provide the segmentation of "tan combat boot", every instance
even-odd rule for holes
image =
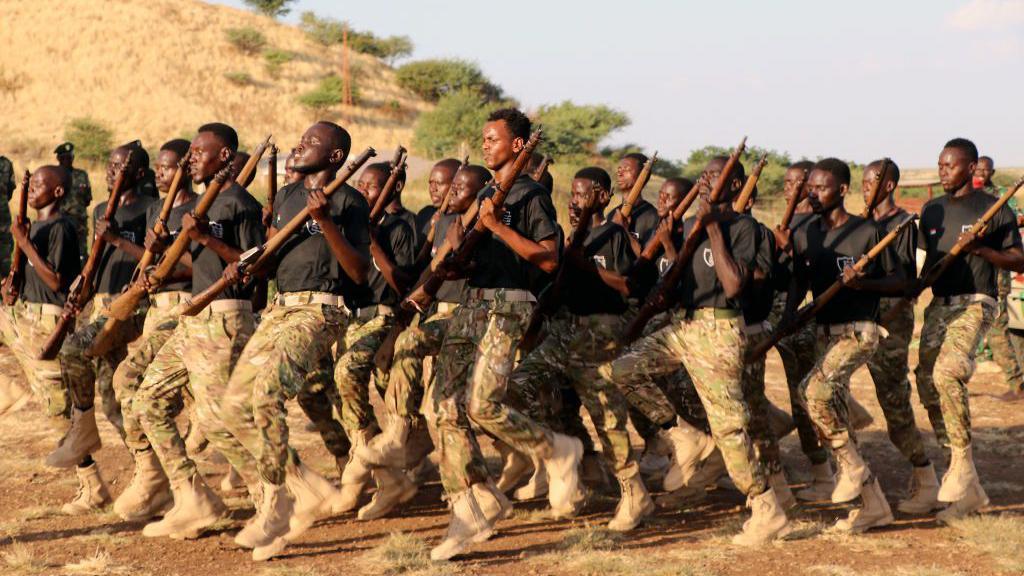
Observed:
[[[533,471],[528,482],[514,491],[513,498],[517,501],[525,501],[543,497],[548,494],[549,486],[548,475],[543,460],[537,459],[533,461]]]
[[[58,468],[70,468],[76,466],[87,456],[99,450],[102,445],[98,431],[95,416],[95,406],[85,411],[73,407],[70,427],[58,446],[46,459],[46,466]]]
[[[444,540],[437,546],[431,550],[431,561],[446,561],[460,554],[471,543],[486,540],[493,532],[493,525],[486,517],[472,489],[467,489],[451,497],[452,514]]]
[[[75,469],[79,482],[79,488],[75,498],[62,506],[61,510],[64,515],[79,515],[99,511],[111,501],[108,489],[99,472],[97,464],[94,462],[86,467],[79,467]]]
[[[872,477],[865,485],[861,494],[863,503],[862,507],[851,510],[847,518],[838,520],[835,526],[839,531],[855,534],[863,532],[869,529],[890,525],[894,520],[890,507],[876,477]]]
[[[930,462],[927,466],[914,467],[910,483],[910,495],[898,504],[898,510],[902,513],[916,515],[927,514],[936,509],[942,508],[938,499],[939,483],[933,466]]]
[[[870,471],[860,455],[854,442],[850,440],[844,446],[834,449],[838,470],[835,488],[832,493],[831,498],[832,503],[842,503],[849,502],[860,496],[863,487],[870,475]]]
[[[620,532],[626,532],[634,529],[648,516],[654,513],[655,506],[637,469],[618,478],[621,491],[621,495],[614,518],[607,524],[610,530]]]
[[[952,503],[945,509],[939,512],[936,516],[937,521],[944,523],[948,523],[953,520],[965,517],[978,511],[989,504],[989,499],[977,478],[969,487],[964,498]]]
[[[356,450],[356,456],[374,467],[405,467],[406,445],[410,430],[409,422],[404,418],[395,417],[389,427],[366,443],[359,446]]]
[[[706,458],[700,461],[698,467],[693,475],[689,480],[687,484],[691,486],[703,488],[708,486],[719,485],[726,489],[738,491],[727,474],[724,458],[718,448],[714,447],[710,455]]]
[[[972,484],[979,481],[973,458],[973,447],[969,445],[963,448],[951,447],[951,455],[950,466],[943,478],[937,497],[940,502],[956,502],[965,498]]]
[[[768,479],[770,488],[775,492],[780,505],[783,509],[787,511],[793,508],[797,505],[797,501],[792,492],[786,479],[784,472],[778,471],[770,475]]]
[[[349,512],[356,509],[360,498],[371,480],[371,467],[363,460],[356,455],[362,447],[369,443],[374,435],[374,431],[370,429],[364,429],[358,431],[353,437],[354,442],[348,458],[341,473],[340,497],[332,500],[331,515],[337,515]],[[342,466],[342,459],[338,458],[338,465]]]
[[[357,516],[358,520],[373,520],[386,516],[397,506],[412,499],[418,491],[417,487],[402,470],[394,468],[375,468],[372,473],[377,489],[370,502],[359,510]]]
[[[700,466],[701,462],[709,457],[715,449],[713,438],[679,418],[677,425],[666,431],[659,432],[663,438],[671,447],[671,464],[667,471],[663,480],[663,488],[667,491],[672,492],[686,485],[690,485],[690,481]]]
[[[218,521],[226,513],[226,508],[221,500],[206,484],[199,473],[177,485],[172,484],[171,488],[174,496],[175,504],[174,509],[160,521],[147,524],[142,531],[145,537],[155,537],[168,536],[174,539],[185,539],[196,538],[206,529]]]
[[[279,554],[287,547],[291,521],[295,502],[286,485],[279,486],[264,482],[262,490],[263,496],[259,513],[262,519],[262,533],[258,543],[253,549],[252,557],[254,561],[265,561]]]
[[[220,483],[220,488],[223,493],[232,492],[246,488],[246,484],[241,476],[234,467],[229,465],[226,473]]]
[[[752,511],[751,519],[744,523],[742,532],[732,539],[733,544],[747,546],[759,546],[776,539],[782,538],[792,530],[791,526],[773,490],[769,489],[760,495],[748,497],[748,505]]]
[[[340,507],[339,501],[343,498],[338,490],[322,476],[301,462],[298,466],[288,465],[285,483],[294,500],[293,511],[290,521],[289,539],[296,538],[309,529],[318,518],[330,515],[335,507]]]
[[[796,498],[801,501],[810,502],[817,502],[830,500],[835,487],[835,477],[830,463],[827,461],[821,464],[814,464],[811,469],[812,475],[812,479],[809,485],[795,493]]]
[[[173,505],[173,498],[170,489],[169,481],[154,451],[150,449],[134,454],[135,470],[132,478],[128,486],[114,502],[113,509],[118,516],[127,521],[145,520],[162,514]]]
[[[519,453],[510,446],[499,440],[495,440],[494,445],[501,457],[503,465],[501,473],[497,482],[498,489],[507,494],[516,488],[531,472],[533,465],[530,458],[525,454]]]
[[[548,478],[549,486],[548,497],[552,512],[552,517],[556,519],[575,515],[578,504],[584,499],[580,484],[578,469],[582,458],[583,448],[579,439],[558,433],[552,433],[550,444],[550,449],[543,459]]]

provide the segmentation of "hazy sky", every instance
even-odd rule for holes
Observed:
[[[299,0],[286,20],[297,21],[300,11],[311,10],[381,35],[405,34],[417,45],[413,58],[456,57],[477,61],[487,75],[528,108],[569,99],[579,103],[603,103],[627,112],[633,124],[612,136],[612,143],[634,142],[676,159],[705,144],[733,145],[745,133],[752,144],[812,157],[831,155],[862,162],[887,154],[906,167],[932,167],[943,142],[954,136],[967,136],[1001,165],[1024,165],[1024,0],[916,0],[841,2],[827,0],[741,1],[689,1],[523,0],[513,3],[425,0]],[[240,7],[242,0],[219,0]]]

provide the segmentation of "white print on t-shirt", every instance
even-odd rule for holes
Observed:
[[[640,238],[640,237],[639,233],[635,231],[631,231],[630,233],[635,239],[639,240]]]
[[[838,256],[836,259],[837,266],[841,275],[846,266],[853,266],[855,260],[853,257],[845,256]]]
[[[714,267],[714,259],[712,251],[710,248],[704,248],[703,255],[703,259],[705,263],[708,267]]]
[[[307,220],[305,225],[306,231],[310,235],[322,234],[322,229],[316,221],[312,220]]]
[[[965,233],[970,231],[973,226],[974,225],[968,224],[963,224],[961,228],[961,233]]]
[[[668,271],[672,263],[671,261],[664,257],[659,257],[658,263],[659,275],[664,275],[664,273]]]
[[[511,226],[512,224],[512,216],[511,212],[507,211],[505,211],[502,215],[502,220],[503,224],[507,226]]]
[[[211,233],[214,237],[219,239],[223,239],[224,232],[224,228],[222,224],[217,221],[210,221],[209,225]]]
[[[134,244],[135,244],[135,233],[132,231],[127,231],[121,230],[119,233],[122,238]]]
[[[375,269],[379,272],[381,272],[381,270],[377,264],[376,260],[371,255],[371,260]]]
[[[593,255],[593,259],[596,264],[603,268],[607,268],[606,260],[605,256],[601,255]]]

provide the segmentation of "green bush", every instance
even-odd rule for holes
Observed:
[[[595,154],[597,144],[611,133],[629,125],[630,121],[626,114],[603,105],[577,105],[568,100],[558,104],[541,106],[537,112],[536,121],[544,126],[544,151],[557,158],[573,156],[591,156]]]
[[[258,54],[266,45],[267,41],[264,35],[259,31],[254,28],[248,27],[242,28],[231,28],[226,30],[226,38],[230,44],[243,53],[250,55]]]
[[[240,86],[245,86],[254,85],[255,81],[249,73],[241,71],[233,71],[224,73],[224,78],[233,84]]]
[[[272,18],[277,18],[286,15],[291,11],[288,5],[295,2],[295,0],[244,0],[244,3],[259,12]]]
[[[759,196],[781,195],[783,187],[785,172],[789,164],[793,162],[788,154],[753,146],[747,147],[741,157],[741,161],[748,175],[764,153],[768,153],[768,161],[758,181]],[[731,152],[731,148],[716,146],[706,146],[691,153],[682,167],[682,175],[691,179],[697,178],[709,160],[715,156],[728,156]],[[851,163],[851,170],[855,167]]]
[[[279,77],[284,64],[293,61],[296,57],[295,53],[289,51],[271,48],[263,50],[263,56],[265,63],[265,67],[269,75],[275,79]]]
[[[342,79],[335,75],[330,75],[322,79],[318,86],[312,90],[302,94],[297,99],[298,103],[306,107],[315,112],[322,112],[331,107],[342,103],[344,92],[344,83]],[[356,85],[352,85],[352,93],[353,103],[359,103],[359,96]]]
[[[488,116],[494,109],[501,107],[505,103],[489,101],[473,90],[460,90],[442,96],[433,110],[421,114],[414,131],[413,145],[421,154],[434,158],[457,154],[462,143],[467,143],[470,150],[480,149],[481,141],[481,130]]]
[[[437,102],[445,95],[456,91],[465,90],[475,91],[488,101],[500,100],[502,96],[501,88],[490,82],[476,64],[467,61],[455,59],[429,59],[405,64],[397,69],[396,76],[400,86],[431,102]]]
[[[639,145],[635,143],[628,143],[623,145],[602,147],[600,151],[600,156],[606,159],[607,163],[614,167],[621,158],[627,154],[637,152],[650,156],[650,153],[646,151]],[[682,177],[684,164],[681,160],[674,160],[663,156],[659,156],[652,169],[652,173],[663,178]]]
[[[113,147],[113,131],[94,119],[84,117],[72,119],[65,128],[64,138],[74,144],[76,156],[89,160],[98,161],[105,161]]]
[[[318,17],[314,12],[302,12],[300,20],[300,27],[312,41],[323,46],[328,47],[342,44],[346,25],[348,29],[348,37],[349,47],[354,51],[371,55],[386,61],[392,66],[395,60],[406,57],[412,54],[414,46],[410,38],[406,36],[394,36],[383,38],[379,38],[372,33],[354,30],[345,22],[329,18]]]

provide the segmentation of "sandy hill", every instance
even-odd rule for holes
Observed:
[[[117,142],[139,137],[148,148],[176,136],[192,134],[202,122],[226,121],[238,128],[243,145],[252,145],[271,132],[283,147],[291,145],[315,116],[295,101],[298,95],[312,89],[329,73],[341,73],[341,48],[326,49],[309,41],[300,29],[248,12],[193,0],[1,0],[0,97],[4,111],[0,116],[0,152],[21,161],[40,159],[62,140],[66,124],[75,117],[91,117],[114,129]],[[371,144],[381,149],[410,140],[413,120],[427,105],[396,85],[392,71],[372,57],[352,53],[351,62],[362,103],[346,111],[338,105],[322,116],[343,122],[352,132],[356,148]],[[252,27],[266,35],[268,47],[294,52],[295,60],[284,64],[277,79],[268,74],[263,56],[242,54],[225,39],[227,28]],[[252,80],[250,85],[238,85],[225,78],[225,74],[247,73]]]

